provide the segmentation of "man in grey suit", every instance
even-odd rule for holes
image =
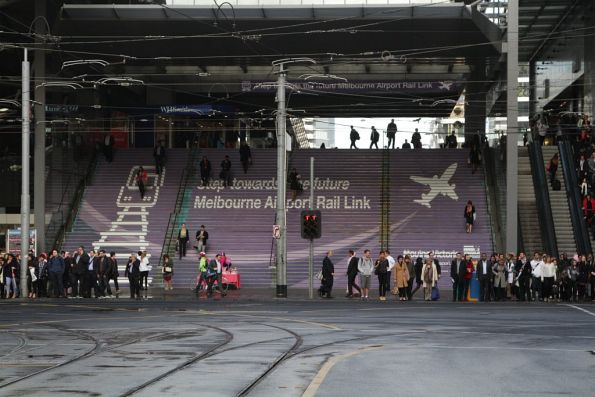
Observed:
[[[492,269],[493,265],[491,261],[487,259],[487,255],[484,253],[482,253],[481,258],[477,265],[476,271],[478,280],[480,284],[480,301],[490,301],[491,295],[491,280],[493,273]]]

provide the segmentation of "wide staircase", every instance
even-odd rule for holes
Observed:
[[[441,286],[450,288],[450,262],[457,252],[469,253],[476,260],[481,252],[490,254],[493,250],[491,223],[488,212],[485,190],[485,179],[481,167],[474,175],[467,163],[468,152],[464,150],[450,149],[438,150],[401,150],[391,152],[391,232],[390,247],[392,252],[396,254],[407,253],[414,258],[426,256],[431,250],[440,262],[443,276],[440,282]],[[465,205],[470,199],[477,210],[472,233],[466,233],[464,214]]]
[[[551,182],[548,174],[548,188],[555,231],[556,235],[558,251],[560,254],[565,253],[572,255],[577,252],[573,226],[571,220],[570,213],[562,162],[560,162],[556,174],[556,178],[561,182],[561,189],[557,191],[552,190]],[[550,160],[558,151],[558,146],[543,146],[542,150],[545,166],[548,166]]]
[[[233,265],[240,271],[242,287],[270,287],[272,280],[270,257],[272,238],[272,228],[275,222],[276,166],[276,151],[269,149],[251,149],[253,162],[247,174],[243,172],[238,150],[226,149],[200,149],[196,156],[195,174],[181,196],[182,200],[169,246],[173,246],[181,224],[185,222],[190,232],[190,240],[186,257],[181,259],[175,257],[174,287],[194,287],[197,275],[198,259],[197,244],[195,240],[196,232],[203,224],[209,234],[206,252],[209,258],[213,258],[215,254],[223,251],[230,257]],[[226,155],[229,155],[232,165],[233,187],[223,187],[223,181],[219,179],[220,165]],[[204,156],[208,157],[212,167],[211,182],[204,188],[200,182],[199,161]]]
[[[529,257],[531,252],[543,250],[543,244],[536,202],[535,192],[529,155],[527,147],[518,147],[518,210],[520,227],[522,235],[523,247]]]
[[[466,161],[468,152],[456,150],[391,151],[387,153],[376,150],[310,150],[296,150],[292,155],[291,166],[297,169],[305,183],[305,190],[293,200],[289,190],[287,219],[288,287],[306,288],[308,284],[308,242],[300,237],[300,212],[309,207],[309,179],[310,157],[315,157],[315,208],[322,211],[322,238],[315,241],[315,269],[319,268],[326,252],[332,250],[336,277],[335,284],[340,291],[346,284],[347,250],[353,249],[360,254],[367,248],[376,256],[382,245],[391,249],[395,257],[404,252],[416,257],[434,251],[443,266],[443,273],[448,274],[450,261],[457,251],[469,252],[476,258],[480,251],[491,252],[492,245],[482,172],[472,175]],[[203,149],[198,157],[205,155],[212,161],[214,179],[208,188],[189,186],[190,193],[183,206],[186,215],[177,222],[186,221],[192,238],[202,223],[210,234],[207,254],[211,256],[220,251],[226,251],[241,274],[243,287],[271,287],[274,283],[276,270],[274,256],[275,242],[272,238],[272,228],[275,223],[276,150],[253,150],[253,164],[246,175],[242,172],[237,150]],[[192,287],[196,276],[197,251],[191,249],[183,261],[176,260],[175,287]],[[226,153],[231,156],[234,183],[232,187],[223,187],[218,177],[219,165]],[[477,221],[472,235],[465,233],[463,213],[466,200],[472,200],[477,210]],[[384,220],[388,218],[388,241],[381,244]],[[383,162],[387,162],[387,175],[383,175]],[[383,180],[390,184],[389,189],[382,189]],[[389,202],[382,211],[382,200]],[[444,286],[448,284],[448,277],[444,277]]]
[[[93,184],[87,187],[76,219],[72,229],[67,233],[63,247],[69,251],[73,251],[81,244],[87,249],[102,249],[108,252],[115,251],[119,264],[121,280],[125,285],[128,281],[123,277],[126,260],[131,253],[141,250],[148,252],[153,269],[150,275],[160,280],[161,273],[157,265],[172,208],[174,204],[180,183],[180,179],[187,161],[188,149],[171,149],[167,151],[168,161],[161,175],[156,174],[152,153],[152,149],[124,149],[118,151],[113,162],[108,164],[102,157],[98,163],[96,173],[93,179]],[[140,165],[148,172],[145,198],[141,199],[134,177]]]

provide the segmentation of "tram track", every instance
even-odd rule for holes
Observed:
[[[201,324],[201,326],[207,327],[219,331],[225,335],[225,339],[222,341],[214,345],[205,351],[200,353],[165,372],[144,382],[141,384],[136,386],[121,394],[122,397],[131,396],[140,392],[150,386],[168,377],[177,372],[181,371],[199,361],[211,356],[218,349],[230,343],[234,338],[232,333],[222,328],[209,325]]]
[[[68,360],[47,367],[20,377],[16,379],[0,384],[0,389],[7,387],[47,372],[66,366],[97,354],[101,349],[102,345],[100,340],[86,333],[74,330],[72,330],[56,325],[45,325],[49,327],[57,329],[64,332],[69,332],[92,342],[94,347]]]

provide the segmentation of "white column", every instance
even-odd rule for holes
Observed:
[[[518,60],[518,56],[519,0],[509,0],[508,4],[507,19],[507,109],[507,144],[506,151],[507,165],[506,174],[507,188],[506,203],[507,207],[506,226],[506,251],[517,253],[518,231],[518,138],[519,134],[518,121],[518,77],[519,73]]]

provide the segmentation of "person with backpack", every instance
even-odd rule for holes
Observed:
[[[378,143],[380,135],[373,125],[371,128],[371,132],[370,139],[371,141],[370,148],[371,150],[374,145],[378,150]]]
[[[371,283],[371,278],[374,267],[373,261],[370,257],[370,250],[366,249],[363,254],[363,257],[359,258],[358,263],[357,269],[360,275],[361,297],[362,300],[369,300],[369,291]]]
[[[350,149],[357,149],[356,142],[356,141],[360,139],[359,133],[355,130],[353,126],[350,126],[351,130],[350,131],[350,140],[351,142]]]

